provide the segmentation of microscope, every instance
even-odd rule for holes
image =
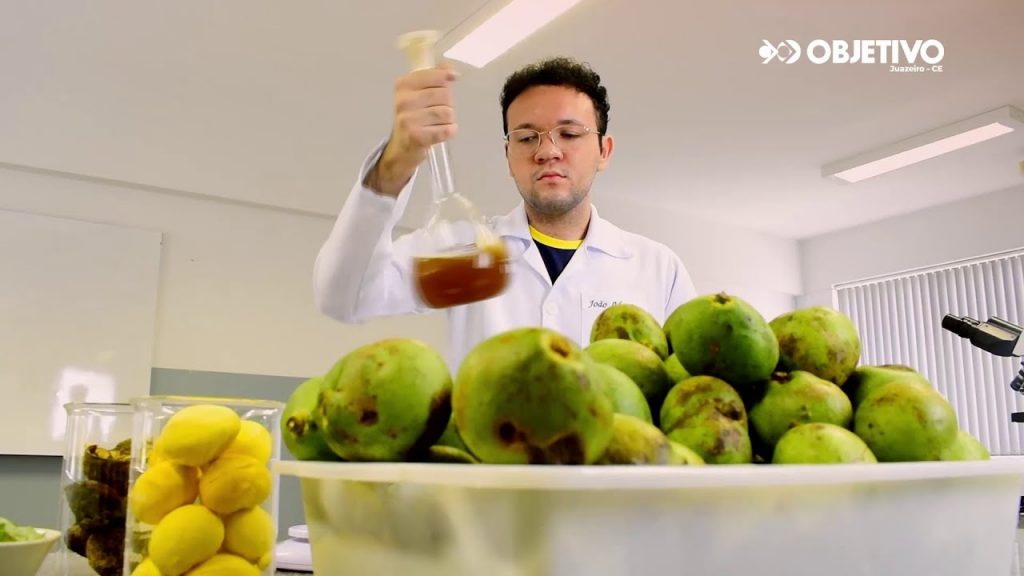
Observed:
[[[948,314],[942,319],[942,328],[970,341],[972,345],[995,355],[1005,357],[1024,357],[1024,339],[1020,337],[1024,329],[997,317],[992,317],[985,323],[969,317],[959,317]],[[1020,394],[1024,395],[1024,361],[1022,361],[1022,366],[1015,378],[1010,382],[1010,388]],[[1018,529],[1024,528],[1024,494],[1018,502]],[[1024,412],[1012,412],[1011,421],[1017,423],[1024,423]]]
[[[948,314],[942,319],[942,328],[970,341],[973,346],[995,355],[1005,357],[1019,357],[1024,356],[1024,340],[1021,336],[1024,328],[1011,323],[997,317],[992,317],[985,323],[969,317],[959,317]],[[1024,360],[1022,360],[1022,367],[1010,384],[1010,388],[1016,392],[1024,395]],[[1019,423],[1024,422],[1024,412],[1013,412],[1010,421]]]

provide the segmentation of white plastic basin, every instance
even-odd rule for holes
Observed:
[[[316,576],[374,575],[459,576],[705,576],[752,575],[760,576],[1007,575],[1011,569],[1024,467],[1023,458],[1001,458],[982,462],[809,466],[604,467],[502,466],[449,464],[274,462],[277,472],[300,478]]]

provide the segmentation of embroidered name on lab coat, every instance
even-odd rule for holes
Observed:
[[[620,304],[623,302],[620,300],[613,301],[609,303],[603,300],[590,300],[587,309],[591,309],[598,308],[604,309],[611,305],[615,305]]]

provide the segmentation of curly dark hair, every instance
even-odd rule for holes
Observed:
[[[598,121],[597,130],[601,136],[606,134],[610,107],[606,88],[602,86],[600,76],[586,64],[567,57],[555,57],[535,63],[518,70],[507,78],[500,97],[500,101],[502,109],[503,133],[508,133],[508,109],[512,102],[527,89],[537,86],[562,86],[572,88],[588,96],[593,103]]]

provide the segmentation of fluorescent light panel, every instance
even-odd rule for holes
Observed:
[[[1013,128],[999,123],[993,123],[960,134],[942,139],[932,143],[905,151],[834,174],[834,176],[848,182],[857,182],[950,152],[976,144],[1013,131]]]
[[[580,2],[582,0],[513,0],[483,22],[445,52],[445,57],[466,63],[477,68],[481,68]]]
[[[826,165],[822,171],[823,175],[851,183],[857,182],[1001,136],[1024,126],[1024,113],[1012,107],[1008,106],[991,112],[905,140],[879,150],[866,153],[854,158]]]

